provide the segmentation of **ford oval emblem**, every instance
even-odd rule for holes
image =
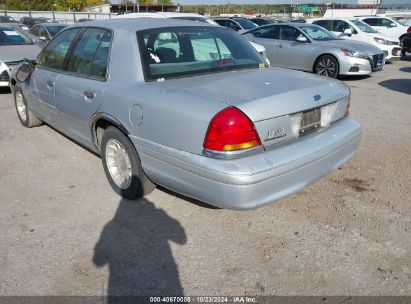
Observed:
[[[322,98],[321,97],[320,95],[316,95],[312,98],[316,101],[318,101]]]

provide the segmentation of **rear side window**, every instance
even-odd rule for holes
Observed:
[[[379,26],[379,19],[377,18],[368,18],[361,20],[371,26]]]
[[[295,41],[296,40],[298,36],[302,35],[300,31],[293,27],[289,26],[281,26],[282,30],[281,31],[281,40],[291,41]]]
[[[38,62],[39,66],[54,69],[63,70],[66,56],[71,44],[78,33],[80,29],[75,27],[74,29],[70,29],[63,32],[59,35],[46,46],[41,54],[40,54]]]
[[[350,29],[353,34],[356,34],[357,32],[350,24],[345,21],[341,20],[334,20],[333,23],[333,27],[332,31],[342,33],[347,29]]]
[[[265,27],[259,28],[251,32],[256,37],[260,38],[273,39],[279,39],[280,33],[280,26],[268,26],[270,27]]]
[[[318,21],[314,21],[313,24],[315,24],[324,28],[330,31],[332,30],[332,21],[330,20],[316,20]]]
[[[67,70],[74,73],[100,79],[105,79],[106,75],[110,48],[112,35],[111,31],[106,29],[92,28],[88,28],[83,34],[76,46],[70,58],[68,65]]]

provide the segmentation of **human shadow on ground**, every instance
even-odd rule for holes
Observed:
[[[399,92],[411,95],[411,79],[390,79],[380,82],[379,81],[379,85],[388,89]]]
[[[172,254],[169,242],[171,241],[181,245],[186,243],[186,233],[178,221],[168,216],[166,212],[155,207],[153,203],[146,199],[131,201],[123,199],[120,202],[114,218],[104,226],[103,230],[94,250],[93,262],[98,267],[109,265],[109,278],[107,294],[109,303],[121,303],[128,302],[125,297],[117,296],[159,296],[163,295],[172,296],[183,296],[183,289],[179,277],[177,266]]]

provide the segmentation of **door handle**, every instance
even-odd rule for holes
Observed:
[[[47,86],[49,87],[53,87],[54,86],[54,82],[49,80],[47,82]]]
[[[87,91],[83,91],[85,92],[83,93],[85,97],[89,99],[93,99],[94,98],[96,94],[93,92],[89,91],[85,90]]]
[[[282,44],[281,44],[276,47],[281,48],[283,47]]]

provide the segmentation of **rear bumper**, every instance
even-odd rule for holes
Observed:
[[[177,192],[219,207],[233,209],[253,209],[274,202],[298,191],[347,162],[354,154],[359,144],[361,135],[361,126],[350,118],[346,118],[324,131],[309,135],[297,142],[255,155],[233,160],[219,160],[181,151],[142,140],[134,136],[130,136],[138,151],[146,174],[156,183]]]

